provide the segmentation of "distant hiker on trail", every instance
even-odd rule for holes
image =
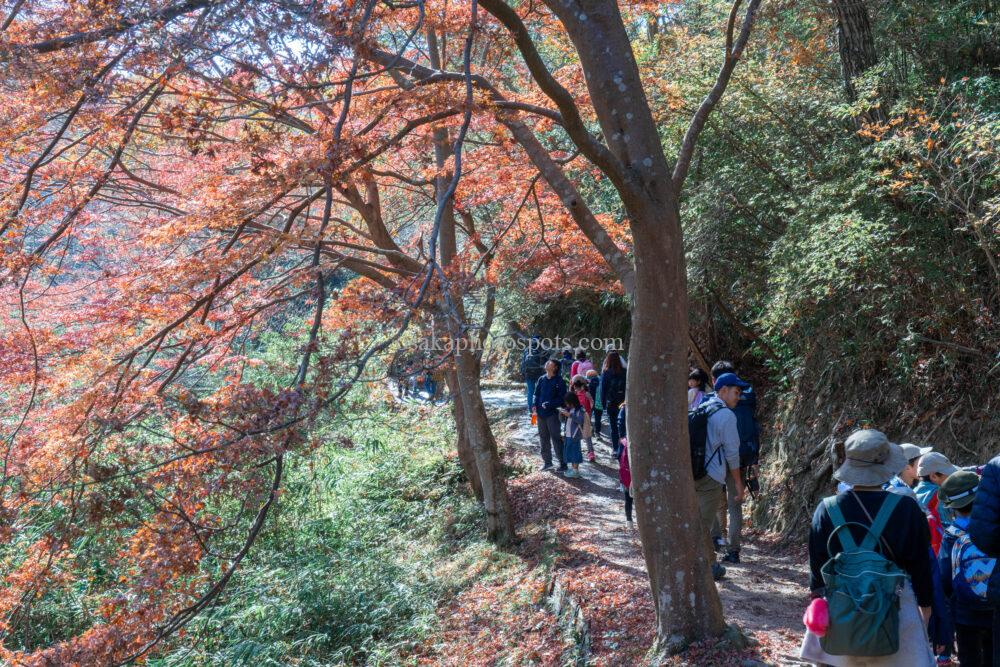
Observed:
[[[750,384],[744,382],[738,403],[733,409],[736,419],[740,442],[739,447],[739,469],[741,485],[747,485],[751,492],[756,493],[756,472],[759,461],[759,427],[756,420],[756,397]],[[722,561],[736,564],[740,563],[740,555],[743,519],[742,500],[737,501],[737,486],[731,473],[725,480],[726,488],[724,503],[720,502],[721,518],[717,518],[713,526],[713,543],[718,548],[722,543],[722,524],[728,511],[728,538],[725,555]],[[733,365],[727,361],[718,361],[712,368],[713,383],[726,374],[736,374]]]
[[[526,390],[528,409],[532,411],[536,381],[545,374],[544,366],[549,354],[542,347],[539,336],[535,333],[530,339],[522,355],[521,366],[521,371]]]
[[[533,410],[537,416],[537,425],[540,441],[540,451],[543,461],[542,470],[550,470],[552,466],[552,453],[554,449],[559,462],[559,470],[566,470],[563,442],[560,434],[561,428],[558,410],[563,405],[567,389],[565,382],[559,374],[559,361],[550,360],[545,363],[545,375],[539,378],[536,383],[533,402]]]
[[[589,386],[588,391],[594,402],[594,406],[592,418],[593,424],[594,438],[601,438],[601,423],[603,408],[600,397],[600,375],[596,369],[590,369],[586,374]]]
[[[739,463],[739,452],[740,440],[736,416],[733,409],[739,402],[742,389],[750,386],[733,373],[724,373],[717,378],[714,385],[715,394],[689,416],[689,422],[703,411],[707,416],[704,446],[704,476],[694,481],[706,543],[711,555],[711,532],[718,508],[723,497],[723,485],[730,477],[736,494],[735,501],[742,504],[745,493]],[[713,561],[713,577],[717,580],[725,576],[725,568]]]
[[[572,367],[575,362],[573,352],[569,347],[563,350],[560,360],[560,372],[563,377],[568,382],[572,376],[571,373]]]
[[[601,403],[608,417],[613,455],[617,460],[620,450],[620,435],[618,425],[618,411],[625,399],[626,391],[626,373],[621,361],[620,355],[614,351],[610,351],[603,362],[600,384]]]
[[[573,391],[568,391],[564,398],[565,408],[559,408],[559,413],[566,418],[565,427],[563,462],[571,465],[571,468],[565,471],[565,477],[579,477],[579,465],[582,461],[581,443],[587,416],[581,405],[577,394]]]
[[[624,438],[625,441],[619,456],[619,478],[624,497],[624,502],[626,522],[626,529],[634,529],[633,514],[633,502],[634,498],[633,494],[628,441]],[[622,412],[624,414],[624,406]]]
[[[919,504],[925,512],[931,529],[931,539],[935,555],[938,555],[940,546],[945,529],[952,523],[952,515],[950,510],[940,504],[938,492],[941,484],[952,474],[959,470],[944,455],[938,452],[930,452],[919,459],[917,472],[921,479],[915,489]]]
[[[905,495],[917,500],[917,496],[913,488],[918,479],[917,466],[919,459],[932,451],[932,447],[922,447],[909,443],[904,443],[899,445],[907,459],[907,465],[887,483],[884,488],[888,491]]]
[[[925,629],[931,610],[933,591],[929,529],[921,509],[913,499],[882,490],[882,485],[907,464],[904,452],[877,430],[860,430],[850,436],[845,445],[845,460],[833,473],[834,478],[851,485],[852,490],[825,499],[816,507],[809,536],[810,587],[813,598],[824,598],[829,609],[829,623],[822,637],[808,629],[799,652],[804,661],[834,666],[897,667],[931,667],[935,662]],[[898,631],[894,631],[893,619],[898,617]]]
[[[587,460],[591,462],[595,462],[596,456],[594,451],[593,436],[593,409],[594,403],[589,391],[589,384],[586,378],[582,375],[577,375],[573,377],[571,388],[576,395],[591,424],[590,434],[584,434],[583,439],[587,447]]]
[[[969,522],[968,532],[974,544],[988,556],[994,558],[1000,558],[1000,456],[996,456],[984,467]],[[1000,666],[1000,605],[996,605],[993,617],[993,667]]]
[[[993,664],[994,611],[997,600],[989,600],[989,586],[999,583],[995,560],[988,558],[969,537],[968,528],[980,481],[976,472],[958,471],[947,478],[940,488],[941,502],[952,512],[954,519],[944,535],[938,561],[941,584],[945,595],[949,600],[958,646],[958,658],[962,667],[981,667]],[[1000,590],[996,590],[995,595],[1000,597]]]
[[[593,363],[588,358],[587,352],[581,348],[576,354],[576,361],[573,362],[570,373],[572,378],[578,375],[582,375],[586,376],[587,371],[594,369]]]
[[[693,369],[688,377],[688,411],[693,410],[698,407],[705,398],[707,393],[709,378],[707,373],[701,369]]]

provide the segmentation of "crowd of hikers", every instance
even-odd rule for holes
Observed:
[[[810,586],[812,600],[803,618],[806,629],[799,657],[816,665],[880,667],[938,666],[959,664],[963,667],[1000,666],[1000,567],[1000,455],[985,465],[960,469],[932,447],[893,443],[880,431],[863,428],[834,446],[836,493],[824,499],[814,511],[809,538]],[[625,529],[633,529],[633,493],[625,415],[626,361],[617,350],[607,351],[598,369],[585,350],[563,350],[554,354],[533,338],[521,357],[527,404],[539,436],[543,470],[557,470],[572,479],[585,459],[596,463],[595,443],[607,437],[613,460],[617,461],[625,508]],[[715,580],[726,577],[725,563],[739,563],[744,500],[759,491],[760,432],[756,419],[756,395],[730,362],[718,361],[709,372],[692,368],[688,381],[688,425],[693,473],[706,552],[724,554],[711,562]],[[608,436],[601,427],[604,415],[608,422]]]

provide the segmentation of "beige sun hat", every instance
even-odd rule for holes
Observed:
[[[861,430],[852,434],[845,443],[845,460],[832,475],[839,481],[855,486],[881,486],[905,467],[908,461],[899,445],[890,442],[882,431],[872,430]]]
[[[922,456],[918,464],[918,475],[924,477],[936,472],[947,476],[959,471],[957,467],[953,465],[945,455],[938,452],[932,452]]]

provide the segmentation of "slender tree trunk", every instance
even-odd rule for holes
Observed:
[[[467,349],[455,353],[455,364],[464,410],[464,419],[469,441],[480,477],[485,511],[487,516],[487,534],[490,541],[500,544],[510,544],[515,538],[514,522],[506,483],[495,439],[493,435],[482,398],[480,386],[480,370],[472,352]]]
[[[456,426],[457,448],[458,457],[464,473],[476,498],[482,504],[484,500],[483,490],[475,455],[470,444],[465,420],[464,407],[465,400],[460,388],[456,371],[453,367],[447,371],[445,375],[447,385],[452,401],[452,412]]]
[[[456,426],[456,448],[459,460],[464,473],[477,500],[481,503],[483,502],[483,490],[475,455],[471,446],[466,425],[464,398],[461,391],[456,372],[452,369],[447,372],[446,379],[452,400],[452,413]]]
[[[474,336],[463,330],[468,322],[464,308],[462,290],[450,285],[450,295],[454,312],[445,313],[453,347],[455,375],[467,443],[477,468],[481,497],[487,517],[487,534],[490,541],[501,544],[511,543],[515,537],[514,524],[507,487],[496,443],[482,399],[480,369]],[[458,234],[453,201],[448,201],[443,213],[440,234],[441,265],[446,271],[458,253]],[[433,134],[436,166],[440,169],[435,184],[436,197],[440,200],[444,195],[453,175],[443,169],[453,152],[447,130],[439,127]],[[428,30],[428,44],[432,65],[439,70],[443,62],[434,30]]]

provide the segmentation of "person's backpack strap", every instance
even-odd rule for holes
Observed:
[[[887,524],[894,509],[900,500],[901,496],[897,494],[889,493],[883,502],[878,513],[873,521],[868,533],[861,545],[861,549],[866,550],[874,550],[875,544],[879,540],[884,529]]]
[[[836,535],[838,536],[844,551],[849,552],[857,550],[857,546],[850,532],[846,527],[847,523],[838,505],[836,495],[825,498],[823,502],[827,513],[830,517],[833,525],[833,529],[828,539],[828,553],[831,539]]]

